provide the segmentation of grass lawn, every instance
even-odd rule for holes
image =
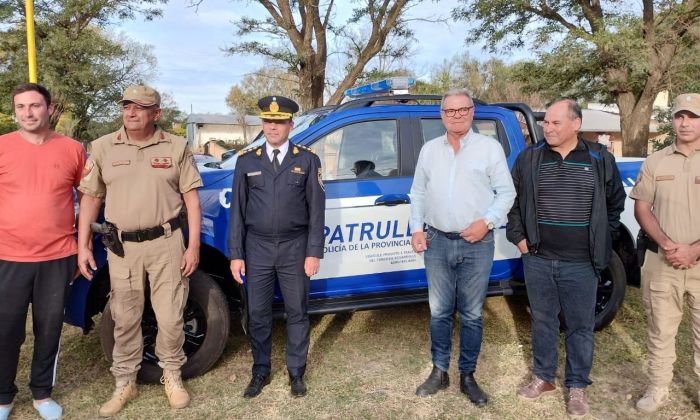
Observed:
[[[258,398],[246,401],[240,396],[249,379],[252,358],[247,338],[239,333],[232,334],[222,359],[208,374],[185,382],[194,400],[189,408],[176,411],[169,408],[161,385],[139,385],[139,398],[128,406],[117,418],[132,419],[266,419],[270,418],[313,419],[369,418],[384,419],[432,418],[457,419],[566,419],[563,392],[532,403],[521,402],[514,394],[517,388],[528,381],[531,361],[530,322],[523,297],[488,298],[484,311],[484,340],[476,376],[490,397],[489,404],[483,409],[476,408],[458,391],[457,346],[453,346],[450,388],[430,398],[417,398],[413,392],[431,370],[427,304],[345,314],[312,317],[311,344],[306,378],[309,392],[306,398],[294,399],[290,397],[284,358],[285,328],[283,321],[276,321],[273,333],[273,379]],[[596,347],[591,386],[588,393],[592,418],[605,419],[657,418],[662,419],[699,419],[700,415],[695,398],[699,385],[693,370],[692,332],[686,314],[677,339],[677,353],[671,403],[654,416],[640,416],[633,405],[645,389],[645,320],[639,288],[628,288],[624,306],[611,326],[596,335]],[[113,380],[94,331],[85,336],[76,327],[64,326],[58,383],[53,396],[64,405],[66,419],[97,419],[97,409],[113,392]],[[12,418],[35,418],[27,385],[32,343],[31,326],[28,322],[26,343],[23,347],[17,383],[20,388]],[[561,357],[558,386],[560,390],[564,363]],[[455,329],[454,344],[459,339]]]

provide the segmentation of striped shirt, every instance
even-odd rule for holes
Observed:
[[[552,150],[547,146],[539,170],[537,205],[538,226],[541,240],[538,255],[547,258],[565,260],[590,260],[589,231],[595,180],[591,159],[583,143],[579,140],[578,146],[563,159],[559,153]]]

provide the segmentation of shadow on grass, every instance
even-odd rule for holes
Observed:
[[[325,356],[337,341],[343,330],[352,319],[353,313],[345,312],[327,316],[332,316],[331,320],[324,328],[323,332],[311,343],[308,358],[310,367],[323,364]],[[312,316],[310,321],[312,322],[312,329],[320,328],[322,316]]]

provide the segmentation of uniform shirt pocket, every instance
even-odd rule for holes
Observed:
[[[298,173],[290,173],[287,179],[288,183],[288,185],[298,187],[304,187],[306,182],[306,174]]]
[[[246,174],[248,184],[250,188],[260,188],[264,187],[265,183],[265,181],[264,177],[260,171],[256,172],[252,172]]]

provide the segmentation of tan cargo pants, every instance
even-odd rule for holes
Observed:
[[[184,350],[183,311],[186,303],[189,289],[188,279],[182,276],[180,266],[184,251],[183,232],[179,229],[170,235],[139,243],[133,242],[124,242],[125,257],[121,258],[108,251],[109,268],[111,281],[110,308],[115,323],[112,373],[119,380],[135,379],[143,357],[143,342],[141,324],[145,298],[145,281],[149,282],[151,303],[156,316],[158,327],[155,350],[161,369],[178,370],[186,361]]]
[[[647,317],[647,342],[648,358],[647,373],[651,384],[662,388],[670,385],[673,375],[673,365],[676,359],[675,344],[675,339],[683,314],[683,309],[686,293],[688,305],[691,313],[694,339],[694,371],[700,378],[700,264],[688,270],[675,269],[665,261],[663,254],[647,251],[645,255],[645,261],[641,271],[642,277],[643,301]]]

